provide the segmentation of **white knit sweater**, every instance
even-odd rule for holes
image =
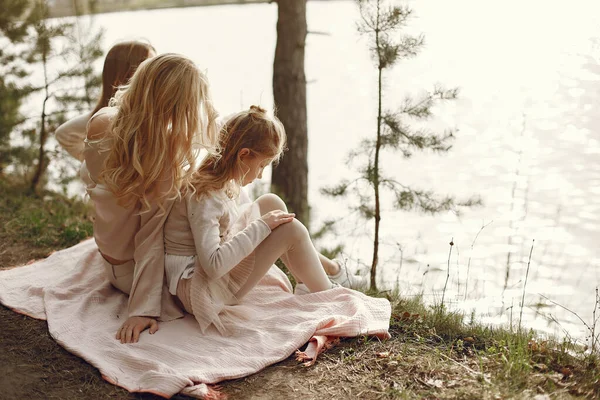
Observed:
[[[223,192],[212,192],[197,200],[194,194],[189,194],[175,204],[165,224],[165,250],[167,254],[182,255],[197,255],[197,260],[209,279],[218,279],[226,274],[252,252],[272,232],[267,224],[260,218],[250,221],[239,221],[243,214],[243,209],[249,205],[238,199],[234,200],[227,198]]]

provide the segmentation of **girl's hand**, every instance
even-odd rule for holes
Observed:
[[[294,219],[295,215],[294,213],[287,213],[281,210],[275,210],[264,214],[261,218],[269,227],[272,231],[280,225],[291,222]]]

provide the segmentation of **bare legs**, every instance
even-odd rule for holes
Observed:
[[[322,265],[327,275],[335,275],[339,273],[340,269],[340,267],[335,261],[331,260],[323,255],[319,253],[319,258]]]
[[[281,210],[287,212],[287,207],[281,198],[274,194],[271,193],[260,196],[256,201],[259,206],[261,215],[274,210]],[[331,260],[320,253],[317,253],[320,261],[327,275],[335,275],[340,272],[340,267],[336,262]],[[287,256],[287,254],[282,254],[280,257],[286,266],[291,272],[290,265],[290,261]],[[297,280],[297,282],[302,282],[302,280]]]
[[[269,270],[276,260],[280,258],[295,278],[306,285],[311,292],[323,291],[331,288],[331,283],[325,272],[326,267],[331,270],[339,269],[338,265],[334,262],[319,254],[314,247],[307,229],[304,225],[297,220],[281,225],[275,229],[255,250],[255,262],[254,269],[247,281],[240,289],[236,295],[238,299],[247,294]],[[273,210],[287,210],[282,200],[274,194],[261,196],[256,202],[259,206],[261,215]]]

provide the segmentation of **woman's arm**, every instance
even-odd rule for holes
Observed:
[[[163,296],[164,276],[164,257],[165,253],[164,242],[164,225],[174,204],[174,199],[165,199],[160,203],[156,200],[152,201],[150,210],[140,215],[140,226],[135,236],[134,243],[135,247],[134,254],[135,267],[133,281],[129,299],[129,316],[145,316],[158,317],[172,311],[162,309],[166,304],[160,304]],[[170,170],[162,171],[162,177],[156,182],[157,188],[155,189],[156,199],[164,199],[165,195],[171,188],[173,179]]]
[[[129,297],[128,312],[130,317],[134,316],[161,317],[161,302],[164,279],[164,225],[174,201],[170,200],[163,204],[162,210],[159,204],[154,204],[149,212],[141,214],[140,228],[135,237],[135,247],[134,256],[135,266],[133,282]]]
[[[110,123],[112,115],[111,109],[104,108],[91,117],[87,125],[86,132],[87,141],[82,140],[83,147],[82,156],[83,166],[80,175],[86,184],[89,184],[88,177],[97,183],[104,164],[105,159],[108,154],[109,142],[103,140],[109,135]]]
[[[91,116],[91,113],[87,113],[69,120],[58,127],[55,132],[55,136],[60,145],[72,156],[80,161],[83,161],[84,141],[86,134],[86,127]]]
[[[165,291],[164,282],[164,224],[174,202],[170,200],[164,203],[162,207],[158,204],[153,204],[148,212],[141,214],[140,226],[134,241],[135,246],[134,255],[135,267],[132,287],[129,295],[128,310],[129,317],[123,324],[116,337],[123,343],[134,343],[138,341],[139,336],[142,331],[149,328],[151,334],[158,330],[158,325],[156,321],[161,315],[177,318],[183,315]],[[165,186],[170,185],[168,180],[165,180]]]
[[[189,194],[185,199],[187,203],[187,212],[195,244],[198,260],[206,275],[211,279],[218,279],[230,271],[254,250],[271,232],[269,226],[260,219],[253,221],[244,229],[225,242],[221,244],[220,229],[220,220],[225,214],[225,206],[222,201],[209,195],[204,197],[199,202]]]
[[[116,336],[123,343],[138,342],[139,334],[145,329],[150,328],[150,333],[154,333],[159,328],[156,319],[165,312],[174,317],[183,316],[169,297],[164,298],[163,293],[164,265],[164,250],[163,227],[173,202],[168,200],[161,206],[157,203],[153,203],[149,211],[140,215],[139,224],[134,240],[135,247],[133,256],[135,264],[134,277],[129,299],[127,320],[123,323]],[[88,142],[85,148],[85,162],[83,166],[88,174],[97,181],[102,169],[108,144],[104,140],[109,133],[110,121],[116,110],[109,108],[103,108],[90,119],[87,129],[87,136]],[[171,185],[170,175],[167,170],[164,174],[163,184],[157,191],[168,190]]]

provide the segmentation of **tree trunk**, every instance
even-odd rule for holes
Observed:
[[[42,57],[44,75],[44,80],[45,84],[44,88],[45,92],[45,96],[42,108],[40,127],[40,137],[38,157],[38,162],[35,173],[32,179],[31,186],[32,192],[35,192],[44,173],[46,168],[45,161],[46,156],[45,149],[45,144],[47,139],[46,122],[46,104],[50,96],[49,91],[49,87],[47,71],[47,62],[46,51],[45,48]]]
[[[377,131],[374,161],[374,166],[373,183],[375,202],[375,214],[374,216],[375,222],[373,248],[373,256],[370,277],[370,288],[377,291],[376,279],[378,262],[379,236],[381,216],[380,201],[380,185],[379,160],[381,145],[382,104],[382,77],[383,69],[381,57],[380,42],[379,37],[380,31],[380,3],[378,0],[377,5],[377,15],[375,33],[376,46],[378,50],[379,63],[378,64],[378,103],[377,126]]]
[[[308,172],[307,155],[308,147],[307,126],[306,81],[304,68],[305,50],[305,44],[307,32],[306,15],[306,0],[277,0],[278,6],[277,39],[274,61],[273,74],[273,90],[276,113],[286,129],[289,150],[285,154],[278,166],[272,170],[272,190],[283,198],[291,212],[295,213],[297,218],[307,226],[309,222],[307,194],[308,190]]]

